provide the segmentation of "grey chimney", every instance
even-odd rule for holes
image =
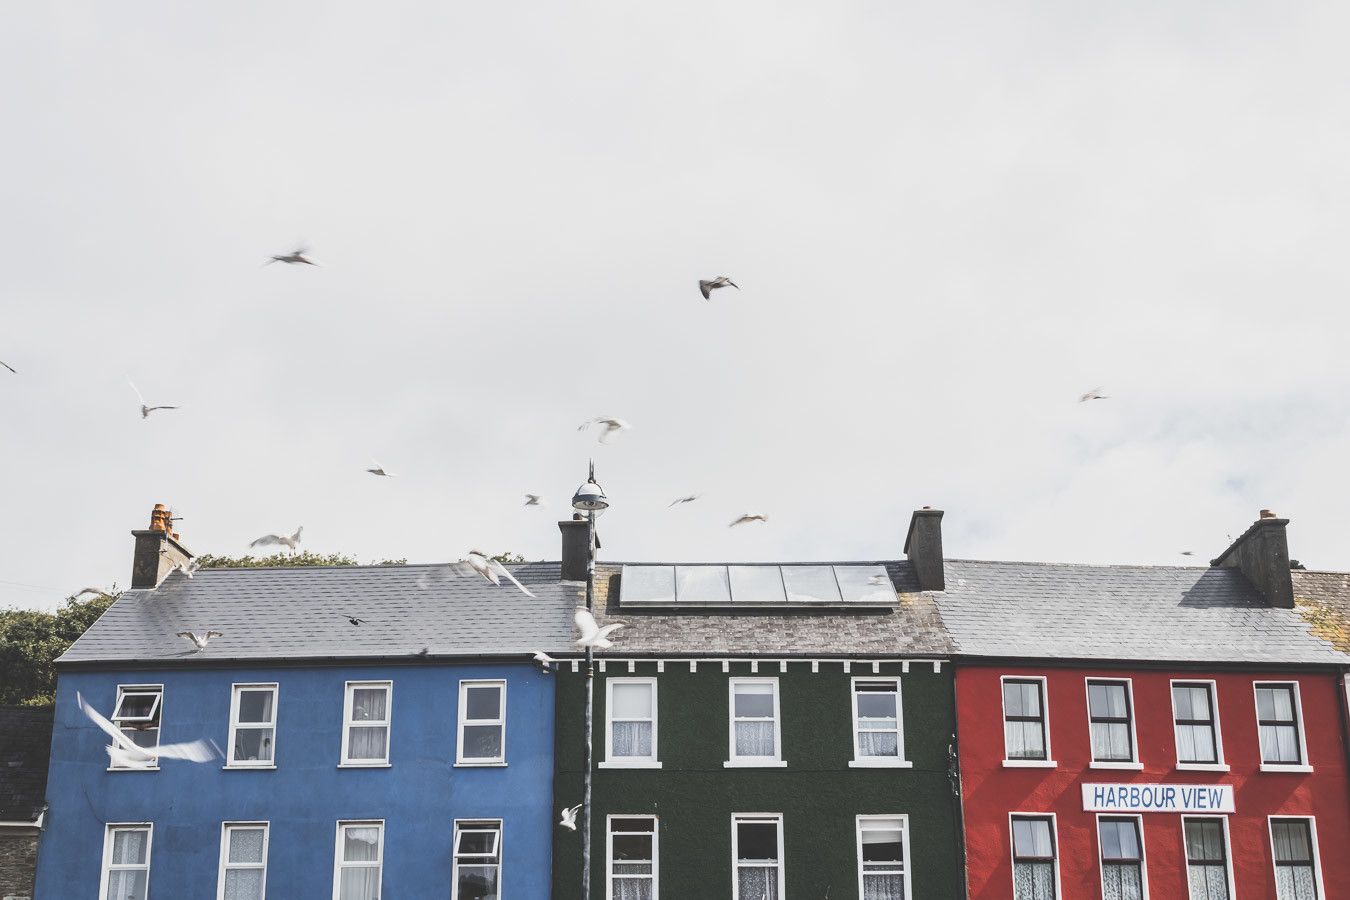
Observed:
[[[132,530],[135,541],[131,585],[132,589],[157,588],[177,564],[185,564],[195,556],[178,541],[179,535],[172,531],[173,514],[162,504],[154,504],[149,530]]]
[[[926,591],[945,591],[944,563],[941,526],[943,511],[925,507],[913,513],[904,547],[904,551],[917,577],[920,589]]]
[[[1276,517],[1272,510],[1262,509],[1258,519],[1222,553],[1209,564],[1213,567],[1238,568],[1262,595],[1269,607],[1293,608],[1294,604],[1291,570],[1286,530],[1289,520]]]
[[[587,537],[588,523],[581,514],[577,512],[572,520],[566,520],[558,522],[562,540],[561,553],[561,579],[571,581],[586,581],[589,553]],[[597,549],[601,546],[597,532],[596,539]]]

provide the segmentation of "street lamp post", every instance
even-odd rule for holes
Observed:
[[[590,900],[592,824],[593,713],[594,697],[594,647],[586,646],[586,667],[584,785],[582,812],[583,867],[582,876],[582,900]],[[588,482],[577,489],[572,501],[573,508],[586,514],[588,546],[585,601],[587,610],[593,612],[596,552],[595,518],[609,506],[606,495],[594,479],[594,463],[590,464]]]

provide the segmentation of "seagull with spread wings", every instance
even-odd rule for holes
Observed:
[[[767,523],[769,517],[765,514],[757,513],[745,513],[740,516],[731,522],[729,527],[735,527],[746,523],[757,522]]]
[[[536,596],[516,579],[504,565],[478,550],[471,550],[465,562],[477,573],[495,585],[500,586],[500,579],[504,577],[517,587],[521,592],[531,597]]]
[[[560,826],[573,831],[577,831],[577,815],[583,806],[579,804],[569,808],[564,808],[561,813]]]
[[[197,652],[205,650],[210,640],[215,637],[220,637],[224,635],[221,632],[212,630],[200,635],[191,631],[186,631],[178,632],[176,636],[184,638],[190,641],[195,645]]]
[[[739,290],[739,287],[726,276],[720,276],[711,280],[699,280],[699,288],[701,293],[705,300],[710,300],[711,291],[729,286]]]
[[[674,500],[668,505],[668,509],[672,508],[676,506],[693,502],[699,499],[701,495],[694,494],[681,497]]]
[[[106,749],[115,767],[138,768],[154,767],[160,759],[178,759],[201,763],[209,762],[218,756],[211,744],[204,740],[159,745],[153,748],[143,748],[131,741],[118,726],[103,716],[84,701],[77,691],[77,705],[89,719],[112,738],[113,742]]]
[[[297,551],[301,541],[303,526],[299,526],[294,534],[290,535],[267,534],[249,543],[250,548],[278,545],[284,546],[293,552]]]
[[[625,627],[625,623],[612,623],[601,628],[591,612],[583,607],[578,607],[574,614],[574,621],[580,636],[576,642],[579,646],[600,649],[607,649],[613,646],[613,642],[608,637],[619,629]]]
[[[288,264],[305,264],[313,266],[319,265],[305,256],[309,252],[308,248],[301,246],[291,253],[286,255],[273,255],[263,266],[269,265],[275,262],[280,262]]]
[[[1078,399],[1080,403],[1094,400],[1109,399],[1109,397],[1101,393],[1102,388],[1098,387],[1081,395]]]
[[[92,594],[96,596],[105,596],[109,593],[103,589],[92,587],[85,587],[75,594],[71,595],[69,599],[75,600],[87,594]]]
[[[383,466],[379,462],[372,459],[373,468],[367,468],[365,471],[373,475],[380,477],[395,477],[394,473],[387,472]]]
[[[541,495],[527,493],[524,495],[525,499],[524,506],[542,506],[544,501]]]
[[[17,372],[14,368],[3,361],[0,361],[0,365],[9,370],[12,374],[17,374]]]
[[[578,431],[583,431],[593,426],[597,426],[600,430],[599,443],[607,444],[612,436],[623,431],[631,430],[633,426],[625,420],[609,417],[597,417],[582,423],[578,428]]]
[[[133,390],[137,395],[141,402],[140,410],[143,419],[147,419],[152,412],[160,410],[175,410],[180,408],[178,406],[164,405],[157,405],[153,406],[149,405],[139,390],[132,381],[128,377],[128,381]]]

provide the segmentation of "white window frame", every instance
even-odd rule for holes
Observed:
[[[153,822],[130,822],[128,823],[106,823],[105,828],[105,838],[102,856],[100,884],[98,894],[100,898],[106,897],[110,875],[112,871],[111,857],[114,844],[114,834],[118,831],[142,830],[147,832],[146,857],[144,864],[132,865],[119,865],[117,871],[127,871],[144,870],[146,874],[146,897],[151,897],[149,881],[151,867],[153,844]]]
[[[728,679],[728,714],[729,736],[728,758],[723,767],[786,767],[787,763],[782,758],[783,752],[781,736],[781,714],[779,681],[778,677],[733,677]],[[735,751],[736,745],[735,688],[743,684],[770,684],[772,687],[775,752],[774,756],[738,756]]]
[[[266,898],[266,883],[267,865],[270,835],[270,824],[266,821],[254,822],[222,822],[218,877],[217,900],[224,900],[227,869],[262,869],[262,899]],[[232,829],[259,829],[263,830],[262,864],[242,863],[230,864],[228,860],[229,838]]]
[[[1228,900],[1232,900],[1235,888],[1234,883],[1234,873],[1230,839],[1229,834],[1229,816],[1224,814],[1217,815],[1182,815],[1180,819],[1181,823],[1182,861],[1186,874],[1187,896],[1191,896],[1191,882],[1190,869],[1191,861],[1189,857],[1186,835],[1186,822],[1191,821],[1210,821],[1217,820],[1221,824],[1225,863],[1227,878],[1226,884],[1227,888]]]
[[[849,763],[849,767],[862,768],[911,768],[913,763],[906,759],[904,728],[902,678],[892,676],[860,676],[852,678],[850,686],[852,717],[853,759]],[[873,684],[889,684],[894,686],[896,706],[897,757],[863,756],[860,751],[859,741],[860,725],[858,710],[859,687],[860,683]]]
[[[231,698],[230,721],[228,739],[228,757],[223,769],[275,769],[277,756],[277,729],[279,694],[279,683],[236,683],[231,685]],[[236,732],[241,727],[252,729],[271,726],[271,761],[234,760]],[[272,696],[270,723],[239,723],[239,714],[241,695],[244,690],[258,691],[270,688]]]
[[[1315,889],[1318,900],[1325,900],[1328,896],[1324,879],[1317,833],[1317,823],[1314,815],[1267,815],[1267,836],[1271,851],[1272,883],[1278,891],[1278,883],[1274,877],[1278,867],[1275,857],[1275,849],[1272,825],[1277,821],[1287,821],[1292,820],[1306,822],[1308,826],[1315,882]]]
[[[336,830],[335,851],[332,881],[332,900],[340,900],[340,876],[343,867],[358,868],[376,868],[379,873],[377,880],[377,897],[383,894],[383,876],[385,820],[338,820]],[[344,847],[343,834],[346,827],[374,827],[378,829],[379,837],[377,848],[377,859],[373,866],[367,862],[344,862],[343,855]]]
[[[157,714],[160,721],[155,733],[156,739],[155,746],[156,750],[162,741],[164,701],[164,684],[140,684],[124,685],[118,684],[115,705],[109,720],[120,730],[122,721],[133,724],[153,722]],[[124,697],[128,695],[147,694],[157,692],[159,699],[153,705],[149,715],[142,717],[118,717],[117,713],[121,707]],[[144,765],[117,766],[110,758],[107,772],[159,771],[159,760],[157,754],[152,761]],[[147,752],[152,748],[141,748]]]
[[[1089,733],[1089,768],[1141,771],[1144,767],[1139,754],[1137,738],[1137,708],[1134,701],[1132,678],[1127,677],[1085,676],[1084,681],[1085,699]],[[1092,757],[1092,716],[1090,700],[1090,685],[1095,682],[1101,684],[1124,684],[1127,705],[1131,755],[1131,760],[1097,760]]]
[[[497,869],[497,881],[500,895],[504,876],[504,828],[502,819],[466,819],[454,819],[451,851],[452,861],[451,900],[458,900],[458,880],[461,855],[472,856],[495,857],[496,863],[480,863],[476,865],[495,865]],[[458,840],[462,831],[490,831],[490,826],[495,826],[496,839],[494,845],[494,852],[490,854],[459,854],[458,849]]]
[[[1008,825],[1010,870],[1010,897],[1015,896],[1016,851],[1013,824],[1014,820],[1019,818],[1048,819],[1050,823],[1053,856],[1053,864],[1055,895],[1056,900],[1066,900],[1062,887],[1060,843],[1058,837],[1057,816],[1054,812],[1034,811],[1016,811],[1008,813]]]
[[[392,696],[393,682],[389,680],[375,680],[373,681],[347,681],[344,685],[344,705],[339,767],[390,767],[390,760],[392,740]],[[350,731],[353,726],[361,727],[383,725],[386,729],[385,752],[383,759],[352,759],[348,757]],[[355,689],[380,688],[386,689],[386,715],[383,721],[367,720],[353,723],[352,712]]]
[[[506,767],[507,683],[505,679],[464,679],[459,681],[456,744],[456,767]],[[499,726],[501,734],[501,751],[499,756],[466,758],[464,754],[464,730],[466,725],[483,726]],[[494,719],[467,719],[467,700],[468,690],[473,687],[495,687],[499,689],[499,699],[498,716]]]
[[[777,827],[777,855],[778,885],[777,896],[768,900],[784,900],[786,891],[785,884],[784,827],[782,813],[733,813],[731,817],[731,845],[732,881],[732,900],[762,900],[762,898],[740,898],[739,891],[738,823],[762,823],[773,822]]]
[[[606,680],[605,717],[605,759],[597,765],[601,768],[660,768],[658,737],[659,730],[658,681],[655,677],[614,677]],[[613,756],[613,698],[615,684],[621,685],[644,684],[650,685],[652,715],[650,720],[652,728],[651,755],[647,757],[625,756]]]
[[[1046,676],[1007,674],[1002,674],[999,681],[1000,702],[1005,748],[1004,758],[1002,764],[1004,768],[1055,768],[1058,764],[1054,759],[1051,746],[1051,735],[1049,718],[1048,683]],[[1007,716],[1004,685],[1007,681],[1026,682],[1040,682],[1041,717],[1045,747],[1046,759],[1011,758],[1009,754],[1006,726]]]
[[[1134,821],[1139,843],[1139,861],[1143,900],[1149,900],[1149,884],[1147,858],[1142,814],[1114,813],[1097,813],[1094,825],[1094,836],[1098,851],[1099,871],[1099,884],[1104,895],[1105,891],[1105,861],[1101,844],[1100,824],[1103,819],[1116,820],[1130,820]]]
[[[864,822],[881,820],[900,820],[902,837],[902,866],[901,873],[904,880],[905,892],[905,900],[912,900],[913,890],[910,845],[909,815],[905,814],[889,815],[857,815],[855,827],[858,877],[858,898],[865,895],[864,887],[863,840]]]
[[[1261,757],[1260,772],[1312,773],[1314,769],[1308,755],[1305,730],[1305,720],[1301,705],[1301,683],[1296,680],[1269,680],[1253,681],[1253,719],[1256,728],[1257,750]],[[1260,721],[1259,706],[1256,699],[1257,689],[1262,687],[1291,687],[1292,691],[1294,713],[1297,720],[1297,732],[1301,764],[1266,763],[1260,741]]]
[[[1178,678],[1169,680],[1169,692],[1172,704],[1172,716],[1174,728],[1174,742],[1177,760],[1176,769],[1183,771],[1214,771],[1225,772],[1230,771],[1224,752],[1218,700],[1217,682],[1212,679],[1190,678]],[[1177,736],[1178,720],[1174,689],[1178,686],[1201,686],[1208,687],[1215,740],[1216,756],[1216,763],[1203,763],[1181,762],[1179,748],[1180,742]]]
[[[614,867],[613,839],[616,834],[625,835],[646,835],[648,832],[615,832],[613,825],[614,819],[646,819],[652,822],[651,838],[652,842],[652,900],[659,900],[660,892],[659,867],[659,834],[660,820],[658,816],[645,813],[631,815],[609,814],[606,821],[606,890],[605,897],[609,900],[613,899]]]

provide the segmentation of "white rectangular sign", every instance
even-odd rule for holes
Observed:
[[[1108,812],[1235,813],[1233,785],[1144,784],[1098,784],[1084,783],[1082,789],[1084,811]]]

